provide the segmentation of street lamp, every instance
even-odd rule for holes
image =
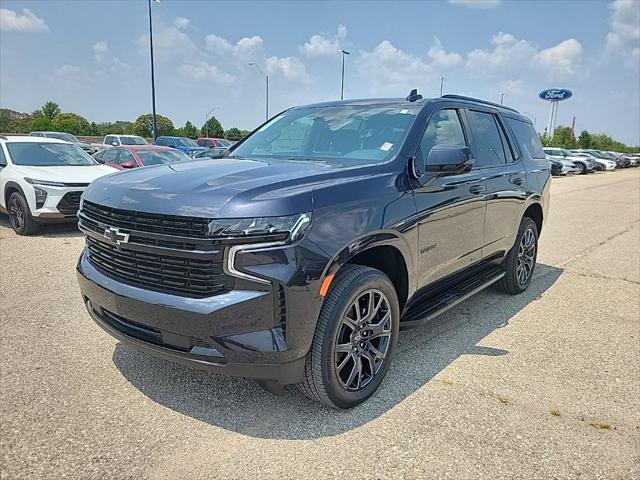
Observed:
[[[501,93],[500,105],[503,105],[504,93]]]
[[[265,74],[258,64],[255,62],[249,62],[249,65],[253,65],[254,66],[259,70],[260,74],[264,76],[265,77],[266,89],[265,110],[265,116],[267,121],[269,118],[269,78],[267,74]]]
[[[442,97],[443,93],[443,85],[445,78],[446,77],[440,77],[441,82],[440,83],[440,97]]]
[[[205,137],[208,138],[208,125],[209,115],[210,115],[219,107],[214,107],[206,114],[205,119]]]
[[[153,139],[154,143],[157,136],[156,106],[155,103],[155,91],[154,68],[153,41],[152,23],[152,19],[151,0],[148,0],[149,27],[150,37],[150,52],[151,74],[151,81],[152,103],[152,119]],[[159,3],[162,1],[160,0],[153,0],[154,2]]]
[[[342,61],[341,82],[341,95],[340,99],[343,100],[344,94],[344,82],[345,62],[345,55],[349,55],[351,53],[343,49],[341,49],[337,52],[342,54]]]

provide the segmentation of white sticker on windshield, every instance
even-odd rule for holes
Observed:
[[[400,112],[400,114],[408,114],[409,112],[409,110],[407,109],[402,109]]]
[[[381,145],[380,150],[387,151],[388,151],[392,148],[393,144],[388,142],[386,142]]]

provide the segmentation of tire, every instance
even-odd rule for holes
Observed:
[[[9,216],[11,225],[16,234],[25,236],[33,234],[37,232],[39,227],[32,215],[26,200],[20,192],[13,192],[9,198],[7,209]]]
[[[586,174],[586,168],[584,164],[577,162],[575,164],[578,170],[577,174],[579,175]]]
[[[528,217],[524,217],[521,222],[514,245],[507,255],[504,261],[505,272],[505,276],[495,284],[497,289],[510,294],[518,294],[524,292],[528,287],[531,281],[535,269],[538,247],[538,232],[536,223]],[[523,266],[526,272],[526,278],[524,278],[520,269],[522,259],[523,264],[530,263],[529,267]],[[530,244],[531,249],[522,246]]]
[[[347,264],[337,274],[324,301],[316,328],[311,348],[306,357],[304,380],[297,386],[306,396],[334,408],[345,409],[351,408],[367,400],[376,390],[386,375],[396,348],[400,319],[399,304],[394,286],[385,274],[373,268]],[[361,308],[356,312],[356,301]],[[372,310],[375,315],[367,320]]]

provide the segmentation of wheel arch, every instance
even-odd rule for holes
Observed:
[[[544,212],[541,204],[537,202],[531,202],[526,208],[523,213],[522,218],[527,217],[532,219],[536,224],[539,236],[541,232],[544,222]]]
[[[340,269],[347,265],[359,265],[371,267],[381,271],[389,277],[397,293],[401,311],[410,295],[415,289],[415,277],[413,256],[408,242],[394,231],[385,230],[373,233],[353,241],[348,245],[342,248],[328,263],[323,276],[325,279],[331,275],[337,274]]]
[[[16,191],[20,193],[25,199],[27,202],[27,198],[23,189],[17,182],[13,181],[8,181],[5,185],[4,189],[3,196],[5,203],[5,208],[9,209],[8,208],[9,199],[12,193],[16,192]]]

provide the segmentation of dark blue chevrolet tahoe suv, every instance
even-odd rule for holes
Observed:
[[[220,373],[254,378],[270,392],[282,391],[284,385],[296,383],[307,396],[337,408],[350,408],[366,400],[378,387],[390,367],[400,328],[420,325],[491,284],[514,295],[527,289],[535,267],[538,239],[548,207],[550,168],[531,121],[513,109],[475,99],[451,95],[425,100],[414,91],[405,99],[373,99],[332,102],[292,108],[274,117],[229,150],[227,157],[148,167],[104,177],[92,183],[83,196],[78,220],[87,242],[77,266],[78,281],[88,313],[109,334],[134,347],[163,358]]]

